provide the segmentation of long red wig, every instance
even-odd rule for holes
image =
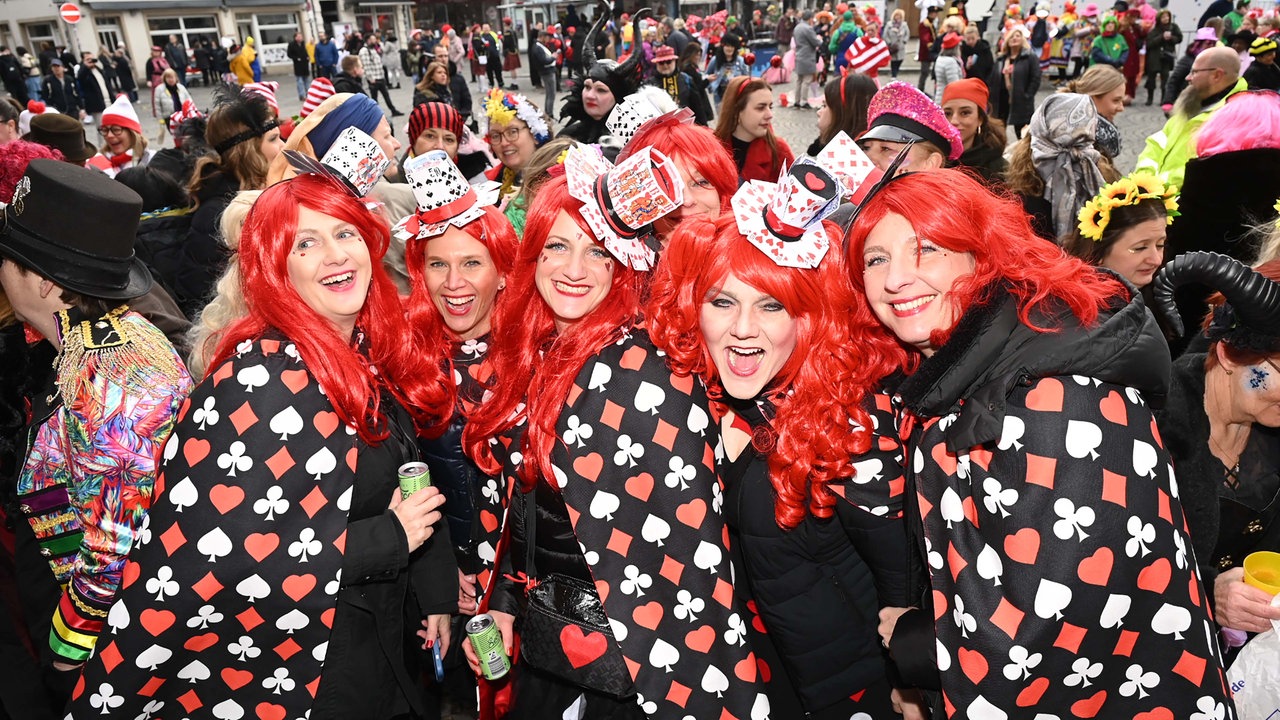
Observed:
[[[538,477],[552,477],[550,454],[558,438],[555,427],[574,380],[587,361],[616,337],[619,329],[633,326],[638,322],[646,273],[637,272],[615,261],[612,284],[601,304],[563,333],[556,332],[553,314],[535,286],[535,273],[549,233],[561,212],[565,213],[590,237],[591,231],[580,213],[581,202],[570,196],[564,176],[552,177],[540,189],[528,212],[526,228],[502,302],[495,307],[493,323],[494,345],[490,355],[497,381],[488,400],[475,411],[463,433],[463,447],[482,470],[492,474],[501,470],[488,441],[517,424],[519,404],[524,403],[528,424],[520,451],[526,460],[520,468],[522,489],[534,488]]]
[[[421,239],[413,238],[406,243],[405,261],[410,280],[410,294],[405,302],[410,323],[418,340],[419,351],[433,353],[441,363],[451,363],[450,345],[457,340],[445,324],[431,298],[426,283],[424,264],[427,249],[431,238]],[[482,216],[459,228],[482,244],[487,250],[500,276],[509,277],[512,271],[519,242],[509,221],[496,207],[486,206]],[[500,292],[494,306],[494,311],[506,296]]]
[[[681,223],[661,259],[652,284],[646,324],[655,343],[666,351],[673,370],[679,374],[696,373],[705,381],[714,400],[724,398],[718,374],[700,328],[701,307],[730,274],[746,284],[775,298],[797,322],[797,347],[764,392],[777,411],[772,423],[777,442],[768,454],[769,476],[775,491],[775,516],[780,527],[793,528],[809,513],[823,518],[832,516],[835,496],[825,489],[828,482],[852,475],[854,459],[871,448],[871,422],[861,403],[876,380],[894,370],[892,342],[873,330],[877,324],[864,303],[856,303],[844,280],[845,271],[836,226],[824,225],[830,247],[819,269],[781,268],[748,241],[738,230],[733,214],[725,213],[718,219],[692,218]]]
[[[1038,327],[1031,316],[1041,311],[1052,314],[1066,308],[1084,325],[1092,325],[1112,298],[1129,294],[1122,284],[1066,253],[1059,247],[1035,236],[1028,215],[1014,198],[996,195],[968,174],[954,171],[914,172],[894,179],[868,201],[848,233],[847,262],[852,287],[865,298],[863,250],[868,235],[887,214],[897,214],[909,220],[918,238],[926,238],[951,251],[973,253],[975,272],[958,280],[949,295],[959,317],[974,304],[983,304],[1006,289],[1017,297],[1021,322],[1039,332],[1053,332],[1053,328]],[[921,359],[916,349],[898,344],[898,365],[910,373]],[[936,331],[930,339],[936,348],[945,343],[953,327]]]
[[[238,343],[274,327],[290,339],[345,423],[354,426],[363,440],[374,445],[387,437],[388,431],[380,402],[381,391],[388,391],[411,412],[420,433],[439,433],[453,410],[454,384],[442,367],[417,350],[394,285],[380,263],[389,243],[389,230],[385,221],[332,181],[306,174],[271,186],[257,200],[245,220],[239,247],[243,294],[249,314],[228,328],[209,366],[212,370],[233,354]],[[365,304],[356,324],[365,334],[369,344],[367,360],[336,333],[331,324],[306,304],[289,279],[287,263],[296,232],[299,207],[306,207],[355,225],[370,252],[372,277]]]
[[[681,159],[697,170],[705,179],[712,183],[720,195],[722,208],[726,208],[738,186],[738,172],[732,156],[713,131],[704,126],[683,123],[651,124],[641,129],[628,143],[625,152],[630,154],[649,146],[670,157]],[[626,158],[620,157],[619,162]]]

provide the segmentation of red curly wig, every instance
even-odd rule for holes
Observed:
[[[33,142],[18,139],[4,145],[4,152],[0,154],[0,203],[9,203],[18,183],[25,174],[28,164],[35,159],[47,159],[64,161],[64,157],[59,150]]]
[[[443,353],[436,358],[443,363],[452,363],[450,345],[458,340],[444,323],[427,290],[424,268],[424,261],[431,238],[420,239],[414,238],[406,243],[405,263],[410,279],[410,295],[405,301],[411,326],[418,339],[419,351]],[[495,206],[485,206],[483,215],[459,228],[486,247],[500,277],[509,277],[512,271],[519,242],[509,221]],[[494,307],[501,303],[505,295],[499,294]],[[447,338],[447,342],[441,343],[441,338]]]
[[[590,237],[591,231],[580,213],[581,202],[570,196],[564,175],[550,178],[540,189],[528,212],[525,231],[506,290],[507,297],[494,308],[493,334],[500,339],[489,352],[497,382],[489,399],[474,412],[463,434],[463,447],[482,470],[493,475],[501,469],[488,441],[516,425],[518,405],[524,403],[528,423],[520,453],[528,460],[521,467],[521,487],[527,490],[535,486],[538,477],[552,477],[550,453],[558,438],[555,427],[575,378],[589,359],[617,337],[618,330],[637,324],[647,275],[614,262],[612,285],[601,304],[563,333],[557,333],[552,312],[535,286],[535,272],[551,228],[563,211]]]
[[[975,272],[958,280],[949,295],[959,318],[970,306],[987,302],[1005,287],[1018,298],[1020,322],[1041,333],[1054,330],[1037,326],[1031,316],[1039,310],[1052,314],[1066,307],[1084,326],[1092,325],[1112,297],[1129,295],[1123,284],[1064,252],[1060,247],[1035,236],[1028,216],[1016,200],[995,194],[967,173],[946,171],[909,173],[891,181],[867,203],[849,231],[846,258],[853,287],[865,299],[863,248],[868,235],[887,214],[897,214],[908,219],[918,237],[926,238],[951,251],[972,253],[975,260]],[[898,365],[910,372],[919,364],[920,354],[913,348],[898,344]],[[935,348],[945,343],[953,327],[934,332],[931,341]]]
[[[820,518],[831,517],[835,496],[824,489],[828,482],[853,475],[853,461],[871,448],[870,419],[861,402],[876,380],[894,370],[892,342],[875,331],[876,323],[865,303],[855,303],[844,280],[845,270],[835,225],[824,225],[831,248],[817,270],[780,267],[750,243],[738,230],[733,214],[723,214],[717,221],[694,217],[680,224],[663,256],[652,283],[647,322],[652,340],[667,353],[672,369],[679,374],[697,373],[706,383],[713,399],[724,397],[716,367],[708,352],[700,326],[701,306],[729,274],[777,300],[797,323],[797,342],[794,351],[764,392],[777,411],[772,423],[777,438],[773,451],[768,453],[769,476],[775,492],[775,518],[782,528],[793,528],[803,520],[807,511]]]
[[[246,217],[239,246],[243,293],[249,314],[228,328],[209,367],[214,369],[234,353],[238,342],[261,335],[268,328],[276,328],[295,344],[308,369],[325,391],[342,421],[355,427],[364,441],[375,445],[389,435],[379,395],[388,390],[412,414],[420,432],[428,435],[441,432],[453,409],[455,388],[445,369],[416,347],[395,287],[380,262],[389,244],[389,228],[384,220],[330,180],[311,175],[302,175],[270,187],[259,197]],[[335,332],[329,322],[307,305],[289,279],[287,264],[296,232],[299,206],[354,224],[370,252],[372,277],[365,305],[356,323],[370,342],[368,360],[350,349],[348,343]]]

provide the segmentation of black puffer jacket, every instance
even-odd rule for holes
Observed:
[[[851,693],[879,684],[881,694],[887,695],[885,659],[877,633],[879,606],[903,607],[906,602],[905,522],[877,516],[838,500],[834,518],[820,519],[809,515],[791,531],[780,528],[775,517],[775,493],[768,477],[767,459],[748,447],[736,461],[720,468],[726,486],[725,513],[739,570],[748,582],[736,584],[740,592],[748,588],[805,712],[816,712],[848,698]],[[882,459],[883,483],[900,474],[900,455],[872,451]],[[886,413],[879,426],[891,429],[893,419]]]
[[[187,317],[194,317],[211,299],[215,283],[225,268],[228,251],[221,238],[220,225],[221,215],[240,188],[238,180],[232,176],[219,170],[208,171],[196,197],[198,203],[191,219],[191,226],[183,246],[183,258],[176,276],[173,288],[178,295],[174,298]]]
[[[190,208],[172,209],[143,215],[135,239],[135,253],[158,277],[165,289],[172,295],[184,262],[184,245],[192,224],[193,212]]]

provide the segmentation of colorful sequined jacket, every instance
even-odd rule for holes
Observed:
[[[181,405],[193,386],[182,361],[161,332],[138,314],[122,306],[91,322],[75,309],[58,313],[63,349],[56,362],[57,386],[47,398],[36,398],[46,409],[36,413],[28,434],[28,452],[17,482],[18,501],[63,592],[53,615],[49,643],[55,657],[75,664],[89,657],[120,584],[126,556],[140,533],[151,499],[158,462]]]

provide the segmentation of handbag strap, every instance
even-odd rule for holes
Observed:
[[[535,483],[535,487],[523,493],[524,497],[525,513],[524,523],[525,527],[526,561],[525,573],[526,577],[533,579],[537,578],[534,560],[536,541],[536,495],[537,487]]]

